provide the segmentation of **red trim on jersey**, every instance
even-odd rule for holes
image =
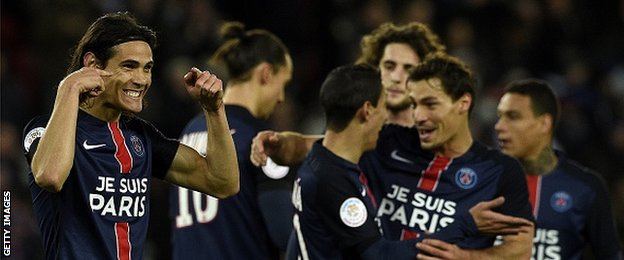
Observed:
[[[402,241],[405,240],[415,239],[420,237],[420,233],[417,232],[412,230],[404,229],[401,232],[400,240]]]
[[[116,222],[115,225],[115,232],[117,248],[117,260],[131,260],[131,249],[132,249],[130,240],[130,236],[129,232],[130,232],[129,224],[126,222]]]
[[[112,122],[108,124],[108,126],[113,138],[114,143],[116,148],[115,157],[118,162],[120,166],[120,173],[130,173],[133,163],[133,159],[130,154],[129,150],[126,144],[125,145],[125,140],[122,132],[119,126],[118,122]]]
[[[377,203],[374,194],[368,185],[367,179],[363,172],[360,169],[360,174],[359,179],[366,189],[367,195],[371,201],[375,209],[377,209]]]
[[[452,162],[451,158],[436,155],[427,168],[423,171],[420,179],[418,183],[418,188],[423,189],[427,191],[434,191],[437,187],[442,172],[447,169]]]
[[[541,188],[542,176],[536,175],[526,175],[527,185],[529,193],[529,201],[532,207],[533,216],[537,218],[538,214],[540,198],[541,194]]]

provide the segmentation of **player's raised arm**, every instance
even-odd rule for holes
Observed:
[[[166,178],[167,181],[220,198],[224,198],[236,194],[239,190],[239,172],[235,148],[226,117],[222,99],[223,93],[222,81],[208,71],[202,71],[193,67],[184,77],[186,88],[190,95],[201,104],[208,128],[207,149],[205,157],[200,155],[197,151],[181,143]]]
[[[65,77],[60,83],[58,88],[53,110],[45,131],[33,156],[31,164],[34,180],[40,187],[49,191],[57,192],[61,190],[68,176],[73,165],[74,158],[76,129],[80,95],[87,92],[89,96],[96,97],[104,90],[104,77],[110,76],[110,73],[100,69],[95,68],[95,63],[89,63],[88,66],[74,72]],[[86,57],[92,57],[93,53],[87,53]]]

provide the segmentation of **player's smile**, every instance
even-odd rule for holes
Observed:
[[[142,95],[143,91],[139,91],[130,89],[126,89],[122,91],[131,98],[137,100],[142,98],[141,93]]]
[[[418,126],[420,127],[417,127],[420,140],[422,141],[420,142],[431,142],[434,137],[435,132],[436,128],[434,127],[424,127]]]
[[[509,149],[511,145],[511,140],[508,138],[500,138],[499,136],[498,141],[498,143],[501,149],[504,150]]]

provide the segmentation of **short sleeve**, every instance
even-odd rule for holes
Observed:
[[[499,187],[498,185],[499,194],[505,198],[505,202],[497,211],[504,214],[523,218],[534,221],[534,217],[531,210],[528,195],[528,190],[525,175],[521,165],[517,160],[510,158],[506,158],[509,159],[503,162],[504,167],[504,171],[499,181]]]
[[[598,259],[613,259],[622,254],[621,248],[618,243],[613,243],[613,241],[620,241],[617,234],[609,197],[606,186],[603,179],[596,174],[592,172],[592,174],[595,178],[589,183],[597,195],[592,202],[592,207],[588,210],[586,235],[591,245],[594,256]]]
[[[334,230],[338,239],[341,243],[341,247],[347,248],[354,247],[360,254],[372,244],[380,238],[379,228],[375,220],[375,210],[367,205],[354,185],[344,179],[337,179],[332,182],[325,182],[319,187],[316,204],[319,208],[319,212],[321,217],[331,230]]]
[[[144,125],[146,136],[151,141],[153,158],[152,156],[152,176],[163,180],[170,167],[181,143],[177,140],[165,137],[161,132],[152,125],[146,121],[142,121]]]
[[[46,127],[49,117],[47,116],[41,116],[34,118],[24,127],[23,134],[23,151],[26,158],[28,164],[30,165],[35,152],[37,150],[38,144],[41,138],[45,132]]]

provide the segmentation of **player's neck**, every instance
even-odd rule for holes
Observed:
[[[410,127],[414,126],[415,123],[413,118],[411,109],[409,107],[408,109],[404,109],[399,111],[388,110],[388,117],[386,122],[390,124],[394,124],[406,127]]]
[[[337,156],[342,158],[355,164],[357,164],[363,152],[362,143],[363,138],[348,127],[346,129],[338,133],[330,130],[326,130],[322,145],[325,147]]]
[[[525,172],[529,175],[544,175],[549,173],[557,166],[558,159],[554,151],[550,145],[546,145],[537,155],[531,158],[521,159],[520,160],[524,167]]]
[[[120,110],[111,108],[107,108],[101,105],[93,104],[86,104],[80,106],[80,109],[92,116],[106,122],[111,122],[118,121],[122,113]]]
[[[229,84],[226,86],[223,98],[224,104],[229,105],[235,105],[243,107],[247,109],[254,117],[259,118],[259,99],[259,95],[253,91],[257,90],[248,83],[242,83],[240,84],[235,84],[231,85]]]

